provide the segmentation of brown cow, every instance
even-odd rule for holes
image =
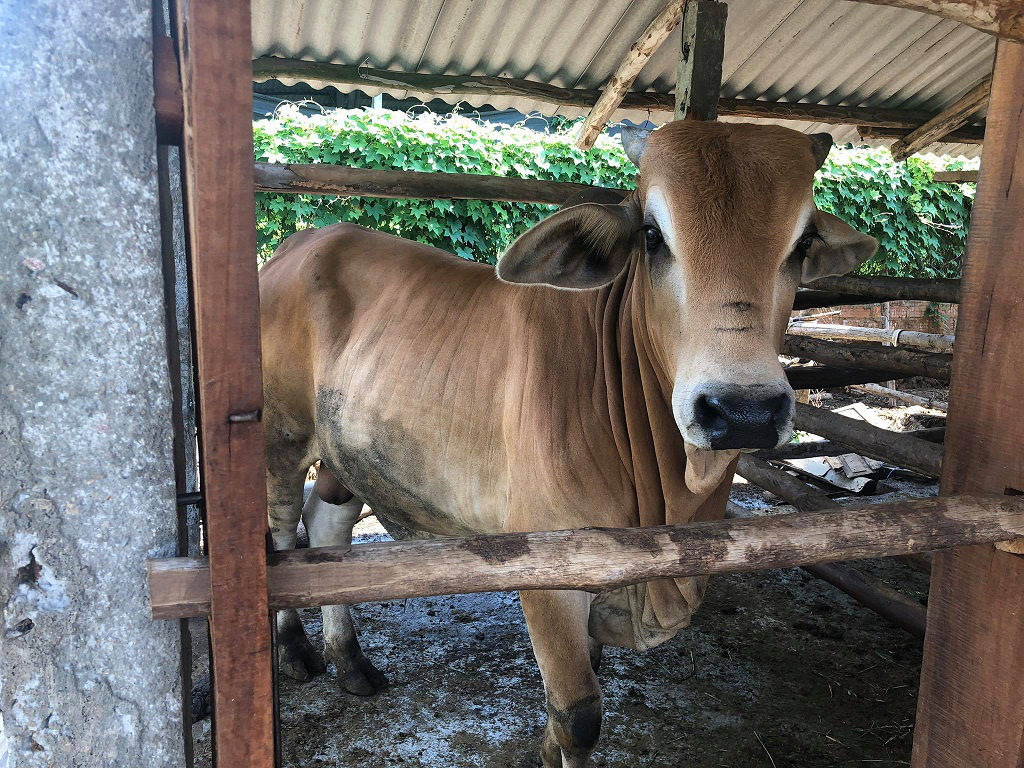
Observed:
[[[846,272],[873,254],[876,242],[813,206],[812,181],[832,142],[827,135],[808,136],[776,126],[675,122],[649,135],[627,134],[623,142],[640,171],[636,192],[620,205],[582,204],[557,212],[518,238],[494,269],[409,241],[343,224],[296,233],[260,272],[271,528],[277,548],[294,547],[306,467],[320,459],[322,479],[304,514],[312,546],[347,544],[363,501],[396,536],[460,535],[598,526],[621,527],[684,523],[722,517],[731,479],[730,466],[740,450],[774,446],[789,440],[794,398],[776,356],[799,280]],[[646,649],[674,635],[701,602],[705,580],[689,578],[651,582],[597,596],[573,591],[524,591],[521,600],[546,692],[548,720],[541,751],[544,766],[585,766],[598,738],[603,703],[590,654],[603,643]],[[339,684],[353,693],[369,694],[387,682],[360,652],[347,607],[324,607],[325,656],[337,666]],[[282,669],[300,679],[325,668],[293,610],[279,615]]]

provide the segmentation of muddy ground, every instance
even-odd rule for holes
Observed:
[[[607,648],[599,676],[605,696],[605,717],[594,766],[640,766],[644,768],[806,768],[909,765],[922,644],[831,587],[797,569],[722,576],[712,580],[705,603],[691,627],[666,644],[644,653]],[[436,768],[535,766],[543,719],[543,692],[516,595],[491,593],[361,605],[356,613],[364,650],[391,679],[391,688],[367,700],[342,693],[334,684],[333,671],[306,684],[282,681],[281,724],[284,766],[426,766]],[[857,566],[924,602],[928,577],[894,561],[868,561]],[[760,490],[741,483],[734,486],[733,501],[772,514],[791,510]],[[209,720],[195,726],[197,766],[210,766]],[[932,495],[936,490],[932,482],[893,478],[890,482],[904,495]],[[323,644],[318,610],[301,612],[313,642]],[[378,540],[383,534],[372,517],[356,528],[362,540]],[[905,429],[929,425],[894,408],[888,414]],[[849,399],[837,398],[821,404],[835,408]]]

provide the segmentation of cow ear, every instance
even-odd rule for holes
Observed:
[[[815,211],[815,222],[819,238],[815,240],[803,262],[801,282],[805,284],[819,278],[848,273],[873,256],[878,248],[878,240],[856,230],[834,215],[820,211]]]
[[[567,289],[588,289],[600,287],[612,281],[626,265],[640,229],[634,206],[585,203],[558,211],[523,234],[512,244],[497,264],[497,274],[500,280],[512,283],[544,284]]]

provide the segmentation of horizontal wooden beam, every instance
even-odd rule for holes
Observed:
[[[861,367],[879,370],[890,370],[898,373],[895,377],[922,376],[945,381],[950,381],[952,369],[952,356],[948,354],[839,342],[834,342],[786,335],[784,339],[781,352],[787,356],[813,360],[832,366],[855,368]]]
[[[935,15],[958,22],[990,34],[1019,42],[1024,42],[1024,7],[1019,0],[860,0],[873,4],[907,9]]]
[[[944,446],[903,434],[879,428],[865,422],[801,403],[796,403],[796,428],[849,447],[851,451],[933,477],[938,477],[941,469]]]
[[[980,145],[984,143],[984,126],[971,126],[961,127],[941,137],[941,143]],[[911,131],[905,128],[884,127],[860,125],[856,128],[861,139],[886,140],[890,139],[897,140],[905,139]]]
[[[400,170],[386,170],[355,168],[322,164],[282,164],[256,163],[254,167],[256,190],[282,193],[395,198],[456,199],[477,199],[560,205],[572,197],[589,193],[596,189],[608,189],[574,183],[469,174],[429,173]],[[630,190],[611,190],[625,196]]]
[[[841,388],[855,384],[877,383],[908,377],[904,374],[885,369],[836,367],[824,365],[795,365],[784,368],[784,370],[791,387],[796,390],[825,389]]]
[[[797,320],[790,323],[786,333],[795,336],[822,339],[833,339],[887,343],[897,347],[902,346],[925,351],[940,352],[949,352],[953,350],[954,336],[947,334],[936,334],[896,329],[888,329],[808,322],[801,322]]]
[[[885,297],[873,296],[861,296],[842,292],[807,289],[799,289],[794,299],[793,311],[842,306],[881,303],[888,301]]]
[[[948,134],[964,125],[988,103],[992,80],[989,75],[967,93],[936,116],[919,127],[903,138],[895,141],[889,148],[894,160],[902,161],[914,154],[923,150],[932,144],[943,140]]]
[[[806,288],[871,297],[885,301],[896,300],[917,300],[944,303],[957,303],[960,299],[960,280],[936,278],[931,279],[878,276],[843,276],[822,278],[806,284]]]
[[[387,89],[393,92],[412,91],[449,99],[453,96],[518,97],[555,106],[592,108],[601,96],[602,90],[564,88],[530,80],[500,77],[461,75],[437,75],[403,72],[352,65],[328,63],[273,57],[262,57],[253,61],[253,77],[258,81],[279,78],[328,83],[337,86],[358,86]],[[757,119],[783,120],[902,129],[904,133],[915,129],[935,116],[936,112],[870,107],[855,107],[723,98],[718,102],[718,114]],[[631,92],[624,95],[619,105],[620,109],[671,113],[675,107],[674,93]]]
[[[965,169],[967,170],[962,170],[935,172],[933,176],[933,181],[943,183],[977,183],[979,174],[978,170]]]
[[[663,43],[677,27],[682,17],[686,0],[669,0],[629,49],[606,84],[600,96],[581,127],[575,146],[586,151],[595,145],[596,140],[613,114],[619,107],[637,77]]]
[[[796,443],[789,443],[778,448],[761,450],[751,455],[761,459],[776,461],[797,459],[816,458],[842,455],[851,452],[848,446],[837,443],[830,440],[812,440]],[[900,434],[937,443],[942,443],[945,431],[943,427],[914,430]]]
[[[956,546],[1010,540],[1024,536],[1024,498],[1007,496],[963,496],[901,501],[856,509],[642,528],[576,530],[504,534],[464,538],[376,543],[278,552],[269,556],[268,578],[271,609],[295,608],[451,594],[532,589],[567,589],[603,591],[660,578],[796,567],[814,563],[901,555]],[[202,616],[209,610],[210,582],[206,558],[173,558],[148,561],[152,617],[168,619]]]

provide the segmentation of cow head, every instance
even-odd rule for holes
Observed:
[[[543,283],[565,289],[591,289],[611,282],[631,261],[635,264],[633,300],[657,364],[670,382],[672,411],[688,449],[711,451],[773,447],[789,440],[793,425],[794,397],[777,357],[799,282],[848,272],[875,253],[877,242],[814,206],[812,180],[833,143],[828,133],[809,136],[779,126],[677,121],[651,133],[632,130],[622,134],[625,151],[640,170],[636,194],[621,205],[582,204],[556,213],[519,238],[497,265],[499,277],[510,282]]]

